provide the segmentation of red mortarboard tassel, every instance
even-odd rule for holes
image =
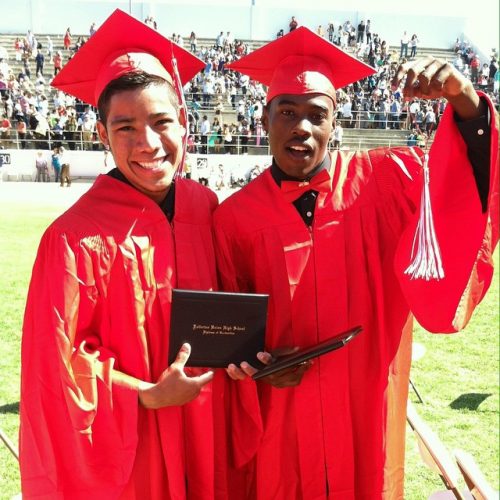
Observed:
[[[171,61],[172,65],[173,82],[175,87],[176,92],[179,97],[180,102],[181,106],[181,114],[184,121],[185,133],[182,141],[183,145],[181,162],[179,164],[175,173],[175,177],[180,177],[183,171],[187,150],[187,139],[189,134],[188,127],[188,114],[187,107],[184,95],[183,88],[177,65],[177,61],[172,52],[172,57]]]

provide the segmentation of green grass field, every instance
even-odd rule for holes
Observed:
[[[492,486],[498,490],[499,450],[499,354],[498,331],[499,327],[498,250],[496,256],[497,271],[492,288],[465,331],[455,335],[431,335],[416,327],[415,340],[425,346],[425,355],[412,366],[412,379],[424,400],[421,405],[412,391],[410,397],[420,414],[450,450],[461,448],[472,454]],[[34,197],[24,196],[22,200],[1,196],[0,201],[0,341],[2,348],[0,360],[0,427],[17,444],[19,400],[20,334],[26,293],[32,266],[40,236],[46,227],[62,210],[61,206],[51,206],[49,202],[27,203]],[[416,448],[416,442],[411,432],[407,432],[406,499],[425,499],[434,491],[442,489],[442,484],[436,474],[431,472],[423,465]],[[20,491],[17,463],[6,447],[0,441],[0,499],[10,498]]]

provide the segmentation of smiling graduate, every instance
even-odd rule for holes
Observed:
[[[99,137],[113,155],[117,168],[108,175],[100,175],[87,193],[49,227],[42,237],[32,274],[23,327],[20,420],[20,466],[23,498],[112,499],[173,499],[188,498],[211,499],[216,497],[212,408],[214,373],[206,370],[190,371],[183,369],[191,350],[186,343],[168,367],[170,308],[173,287],[212,291],[217,286],[210,220],[217,201],[215,194],[197,183],[182,178],[185,130],[181,89],[205,64],[200,60],[135,19],[117,9],[53,80],[53,86],[99,108]]]

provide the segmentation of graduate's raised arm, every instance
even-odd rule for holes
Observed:
[[[397,88],[406,77],[402,93],[406,99],[418,98],[425,99],[435,99],[443,97],[448,100],[459,117],[463,120],[468,120],[479,117],[485,113],[486,107],[473,87],[472,82],[463,75],[452,65],[442,60],[430,56],[405,63],[400,65],[392,82],[392,88]]]

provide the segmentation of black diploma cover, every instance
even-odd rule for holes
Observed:
[[[362,331],[362,327],[358,326],[312,346],[307,347],[289,355],[280,357],[276,361],[255,373],[252,378],[256,380],[287,368],[291,368],[300,364],[308,360],[322,355],[342,347],[349,342]]]
[[[191,354],[185,366],[204,367],[226,367],[231,363],[239,364],[243,361],[259,364],[256,358],[257,353],[264,350],[264,341],[267,316],[268,294],[229,293],[173,289],[170,328],[170,342],[168,364],[172,363],[183,343],[188,342],[191,346]]]

